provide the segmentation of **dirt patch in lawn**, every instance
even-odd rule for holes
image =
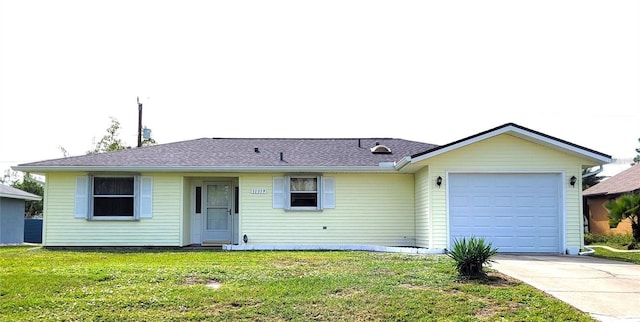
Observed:
[[[510,287],[516,285],[521,284],[521,282],[509,276],[496,271],[488,272],[486,278],[481,282],[484,284],[499,287]]]
[[[219,289],[222,285],[221,281],[214,279],[204,279],[199,277],[189,276],[185,278],[185,284],[192,285],[198,285],[203,284],[207,287],[211,289]]]

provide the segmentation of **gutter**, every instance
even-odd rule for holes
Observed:
[[[589,177],[594,176],[600,173],[604,170],[602,165],[600,165],[598,169],[592,172],[586,174],[582,176],[582,178],[586,178]]]
[[[395,163],[394,168],[398,171],[399,171],[407,165],[411,163],[411,157],[409,156],[407,156],[403,158],[396,162]]]

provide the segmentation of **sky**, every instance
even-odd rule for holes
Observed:
[[[71,155],[83,155],[105,134],[112,116],[121,123],[120,137],[127,145],[137,145],[138,97],[143,105],[143,125],[151,129],[154,140],[163,143],[206,137],[266,137],[331,138],[392,137],[437,144],[445,144],[511,122],[619,158],[621,169],[628,166],[640,142],[640,1],[354,1],[350,0],[296,1],[20,1],[0,0],[0,172],[16,164],[63,157],[60,146]]]

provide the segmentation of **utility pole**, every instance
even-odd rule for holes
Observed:
[[[138,130],[137,143],[137,147],[141,147],[142,145],[142,103],[140,103],[139,98],[140,97],[137,97],[138,109]]]

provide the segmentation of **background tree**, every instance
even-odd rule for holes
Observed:
[[[634,240],[634,244],[629,247],[631,249],[640,247],[640,194],[627,194],[620,197],[616,200],[605,204],[605,206],[609,211],[610,225],[614,227],[618,225],[618,223],[624,219],[629,218],[631,222],[632,233]]]
[[[156,143],[156,141],[152,138],[147,138],[143,140],[142,139],[142,143],[141,141],[143,147],[155,145]]]
[[[601,169],[597,169],[593,170],[591,168],[587,169],[583,169],[582,174],[582,190],[585,190],[597,184],[607,176],[598,176],[598,174],[602,171]]]
[[[14,171],[11,169],[6,169],[4,172],[2,177],[0,177],[0,183],[7,184],[5,185],[10,185],[20,179],[18,172]]]
[[[42,184],[32,178],[29,173],[26,173],[21,180],[15,181],[11,186],[18,189],[37,195],[43,197],[44,195],[44,188]],[[43,199],[39,201],[27,200],[25,203],[25,217],[30,217],[41,216],[43,213]]]
[[[640,148],[636,148],[635,150],[637,154],[638,153],[633,159],[633,163],[631,164],[632,166],[636,164],[640,163]],[[638,140],[640,143],[640,138]]]
[[[110,117],[111,121],[111,125],[107,128],[107,132],[96,144],[93,150],[87,151],[87,154],[93,154],[127,149],[131,147],[126,146],[119,137],[120,123],[116,118]]]
[[[60,145],[59,147],[58,145],[58,148],[63,155],[64,159],[65,158],[69,157],[69,155],[68,151],[64,147]]]

